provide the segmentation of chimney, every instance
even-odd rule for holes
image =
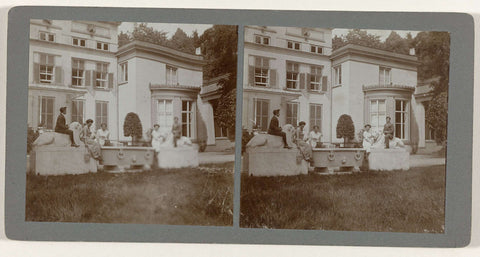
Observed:
[[[409,51],[409,55],[415,56],[415,48],[410,48]]]
[[[201,48],[199,47],[198,46],[195,50],[195,54],[197,55],[201,55]]]

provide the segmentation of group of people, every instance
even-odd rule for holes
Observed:
[[[93,123],[93,119],[88,119],[84,125],[79,136],[83,143],[84,142],[90,153],[93,158],[97,159],[101,159],[101,146],[110,145],[109,141],[110,133],[107,128],[107,124],[103,123],[101,124],[101,128],[96,131],[92,128]],[[61,107],[59,117],[58,115],[55,128],[55,132],[69,135],[72,147],[80,147],[76,143],[74,139],[73,132],[66,123],[65,114],[66,116],[67,107]]]
[[[363,140],[362,144],[364,149],[366,149],[367,154],[369,153],[371,148],[375,143],[379,142],[378,136],[373,132],[371,130],[371,125],[369,124],[364,125]],[[384,145],[385,149],[389,149],[390,147],[390,142],[394,137],[393,138],[394,131],[394,127],[389,116],[386,117],[386,122],[383,129],[383,133]]]
[[[174,119],[172,127],[170,133],[164,133],[166,132],[160,130],[160,128],[159,124],[155,124],[153,129],[151,132],[151,143],[153,148],[157,151],[159,150],[160,146],[161,145],[165,143],[169,138],[170,134],[172,136],[173,146],[173,147],[177,147],[177,141],[181,138],[182,134],[182,125],[179,121],[179,117],[174,117]]]

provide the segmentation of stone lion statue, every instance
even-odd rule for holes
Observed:
[[[47,147],[51,146],[58,147],[62,147],[62,146],[66,147],[71,145],[70,139],[68,135],[55,132],[45,132],[40,134],[38,138],[32,144],[34,148],[42,146],[43,147]],[[80,134],[82,130],[82,125],[77,122],[73,122],[69,125],[69,129],[73,131],[74,138],[75,144],[80,145],[85,145],[80,139]]]
[[[256,134],[246,145],[247,149],[252,148],[260,147],[265,148],[282,148],[283,146],[283,142],[281,137],[279,136],[272,135],[268,134]],[[282,131],[286,133],[286,136],[287,142],[290,147],[294,147],[295,145],[293,142],[293,138],[295,134],[295,129],[291,124],[287,124],[282,127]]]

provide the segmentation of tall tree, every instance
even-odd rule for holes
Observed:
[[[119,47],[120,47],[130,42],[131,41],[130,37],[128,33],[124,33],[123,30],[118,36],[118,43]]]
[[[392,31],[388,37],[386,39],[384,44],[384,48],[385,50],[397,53],[405,54],[409,54],[409,42],[405,39],[400,36],[397,32],[393,31]]]
[[[149,27],[146,23],[136,23],[135,22],[133,31],[131,33],[131,39],[133,40],[137,40],[151,43],[161,45],[166,45],[168,40],[167,37],[167,32],[155,30],[153,27]]]
[[[168,46],[172,48],[177,49],[184,52],[191,53],[195,53],[194,40],[193,38],[188,36],[182,29],[178,28],[177,28],[176,32],[168,42]]]

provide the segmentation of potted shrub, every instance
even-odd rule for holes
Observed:
[[[128,137],[132,137],[132,146],[135,146],[137,143],[139,138],[142,138],[142,125],[140,120],[137,114],[132,112],[131,112],[126,115],[123,127],[124,132],[124,136]]]
[[[354,145],[355,144],[349,142],[354,139],[355,135],[355,129],[353,121],[351,117],[352,116],[346,115],[348,114],[344,114],[339,117],[339,119],[337,123],[336,132],[337,138],[343,138],[344,140],[344,147],[347,148],[353,147]]]

